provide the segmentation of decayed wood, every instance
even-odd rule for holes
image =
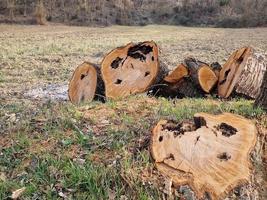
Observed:
[[[70,101],[75,104],[78,104],[82,102],[89,102],[93,100],[94,99],[103,100],[104,90],[104,84],[101,78],[100,71],[99,67],[96,65],[88,62],[84,62],[84,63],[78,66],[74,72],[69,84],[69,90],[68,92]]]
[[[234,52],[225,64],[222,69],[220,73],[218,87],[218,93],[220,97],[226,98],[231,95],[233,91],[251,98],[254,98],[259,95],[260,89],[263,79],[264,73],[267,69],[266,60],[266,56],[262,54],[254,52],[256,51],[249,47],[244,47]]]
[[[184,61],[189,70],[189,75],[191,78],[196,87],[197,87],[207,93],[210,93],[211,91],[215,86],[217,84],[218,78],[213,70],[208,64],[201,61],[197,60],[194,58],[188,58]]]
[[[124,97],[132,94],[141,93],[147,91],[151,85],[155,83],[159,80],[162,80],[165,75],[165,71],[159,63],[158,52],[158,47],[155,42],[151,41],[152,42],[145,42],[137,44],[131,43],[123,47],[116,48],[104,57],[101,66],[101,71],[106,88],[105,90],[107,98],[115,98]]]
[[[262,84],[259,95],[257,97],[255,102],[255,106],[260,107],[261,107],[265,110],[267,111],[267,71],[266,71],[264,76]]]
[[[149,91],[149,95],[169,98],[173,98],[194,97],[198,97],[202,96],[202,94],[198,88],[197,89],[188,76],[189,75],[189,71],[187,67],[183,64],[179,64],[175,69],[160,82],[152,87]]]
[[[203,198],[206,192],[214,199],[223,199],[227,193],[239,185],[249,181],[251,173],[250,169],[251,165],[249,155],[256,142],[257,130],[255,126],[251,121],[239,116],[228,113],[224,113],[220,115],[212,115],[204,113],[199,113],[194,116],[194,120],[180,123],[164,120],[160,121],[152,131],[151,146],[151,153],[156,163],[156,166],[159,171],[173,180],[173,185],[176,186],[187,184],[194,190],[198,198]]]

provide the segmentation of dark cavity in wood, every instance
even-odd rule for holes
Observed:
[[[197,130],[196,129],[194,123],[191,121],[186,121],[179,123],[178,123],[174,121],[170,121],[162,127],[164,128],[162,129],[167,130],[173,132],[174,137],[176,138],[178,136],[184,135],[185,132],[189,132]]]
[[[151,59],[152,59],[153,62],[154,60],[154,56],[153,55]]]
[[[225,123],[221,123],[218,127],[217,129],[222,132],[222,135],[226,137],[229,137],[236,134],[237,130],[236,128],[232,127],[232,126]]]
[[[150,73],[149,71],[145,73],[145,77],[151,74]]]
[[[170,156],[165,159],[170,159],[174,161],[175,159],[174,155],[172,153],[169,155]]]
[[[227,160],[231,159],[231,154],[230,156],[227,152],[223,152],[223,153],[217,155],[217,158],[221,160],[222,161],[229,161]]]
[[[114,69],[116,69],[120,66],[119,65],[123,59],[119,57],[118,57],[111,63],[111,67]]]
[[[153,51],[153,47],[146,45],[145,45],[142,43],[129,48],[127,55],[128,56],[129,56],[135,59],[140,59],[140,61],[144,62],[146,60],[146,56],[144,55],[146,55]]]
[[[160,136],[159,138],[159,142],[162,142],[163,140],[163,136]]]
[[[81,80],[83,80],[87,75],[88,74],[81,74]]]
[[[117,79],[115,83],[116,84],[121,84],[122,82],[122,80],[121,79]]]
[[[206,121],[204,118],[205,117],[194,117],[194,123],[196,127],[196,129],[198,129],[202,127],[203,126],[207,126]]]
[[[224,79],[218,84],[223,85],[226,81],[228,76],[231,70],[229,69],[225,72],[224,77]]]

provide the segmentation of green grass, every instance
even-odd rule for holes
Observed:
[[[241,115],[254,120],[264,116],[264,110],[253,108],[253,102],[242,99],[234,99],[230,101],[216,101],[212,99],[193,99],[169,100],[162,98],[155,100],[155,105],[143,104],[137,109],[146,110],[150,113],[145,116],[140,116],[130,112],[127,108],[135,104],[136,100],[144,101],[150,98],[142,95],[138,95],[117,101],[111,101],[105,104],[95,102],[89,105],[84,105],[77,108],[69,104],[55,104],[51,103],[45,104],[32,116],[27,111],[23,113],[22,121],[17,125],[11,136],[14,142],[7,148],[0,148],[2,154],[0,158],[0,169],[7,177],[7,181],[0,183],[0,199],[6,199],[16,189],[23,187],[27,188],[23,195],[23,199],[31,198],[35,196],[47,199],[58,199],[60,191],[75,199],[107,199],[111,192],[118,198],[125,196],[131,199],[159,199],[162,193],[157,186],[158,183],[151,180],[142,181],[142,172],[154,167],[150,156],[148,144],[140,147],[139,141],[149,138],[150,131],[159,119],[174,119],[179,120],[188,119],[198,112],[207,112],[217,114],[223,112],[230,112]],[[104,107],[115,111],[115,115],[110,115],[109,124],[101,129],[101,135],[95,135],[93,127],[97,126],[100,122],[83,118],[83,113],[92,110]],[[21,112],[20,107],[12,107],[11,112]],[[80,149],[70,156],[66,153],[71,152],[73,148]],[[51,146],[42,142],[50,140],[55,141]],[[83,159],[85,164],[80,164],[76,159]],[[122,120],[119,126],[115,123],[118,119]],[[38,119],[46,119],[39,123]],[[122,178],[127,176],[127,181]],[[147,183],[151,181],[152,185]]]

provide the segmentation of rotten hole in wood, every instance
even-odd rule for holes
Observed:
[[[220,132],[221,131],[223,136],[228,137],[229,137],[236,134],[237,130],[237,129],[230,125],[225,123],[221,123],[217,128]]]
[[[202,127],[202,126],[206,126],[207,128],[206,119],[205,121],[204,117],[194,117],[194,122],[196,129],[198,129]]]
[[[224,77],[224,79],[218,84],[223,85],[227,80],[227,78],[231,70],[229,69],[225,72]]]
[[[165,159],[169,159],[174,161],[175,159],[174,155],[172,153]]]
[[[237,59],[237,61],[240,65],[244,60],[243,54],[241,57]]]
[[[224,152],[219,154],[218,153],[217,158],[220,159],[222,161],[229,161],[227,160],[231,159],[231,155],[230,155],[226,152]]]
[[[143,62],[146,60],[146,56],[144,55],[146,55],[153,51],[153,47],[146,45],[145,45],[141,43],[142,44],[139,44],[129,48],[127,55],[128,56],[129,56],[135,59],[138,59]]]
[[[148,71],[146,72],[145,73],[145,77],[149,76],[150,74],[150,72]]]
[[[154,56],[153,55],[151,59],[152,59],[153,62],[154,60]]]
[[[181,122],[182,123],[178,123],[174,121],[170,120],[171,121],[167,121],[169,122],[163,126],[163,129],[166,130],[173,132],[174,137],[176,138],[178,136],[184,135],[185,132],[191,132],[196,130],[196,128],[194,122],[189,120]]]
[[[160,136],[159,138],[159,142],[162,142],[163,140],[163,136]]]
[[[119,57],[118,57],[111,63],[111,67],[114,69],[116,69],[120,66],[119,65],[123,59]]]
[[[87,75],[88,74],[81,74],[81,80],[83,80]]]
[[[122,82],[122,80],[121,79],[117,79],[115,83],[116,84],[121,84]]]

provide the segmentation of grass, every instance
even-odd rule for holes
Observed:
[[[131,41],[155,39],[162,47],[163,57],[171,66],[175,66],[182,58],[189,54],[193,54],[206,61],[222,61],[234,48],[238,48],[249,40],[257,48],[266,49],[267,43],[262,39],[267,29],[246,29],[234,30],[173,27],[166,26],[130,27],[89,28],[73,27],[42,27],[28,26],[30,27],[0,25],[2,33],[0,36],[0,67],[0,199],[8,199],[13,191],[26,186],[26,190],[22,195],[21,199],[61,199],[63,195],[71,199],[125,199],[163,199],[164,177],[160,176],[155,169],[149,150],[150,129],[161,119],[174,119],[179,120],[188,119],[198,112],[205,112],[214,113],[229,112],[241,115],[250,119],[262,127],[267,127],[267,120],[266,113],[259,108],[253,108],[253,102],[245,99],[232,99],[228,101],[224,101],[211,97],[205,99],[199,98],[172,99],[157,98],[139,95],[115,101],[110,100],[105,103],[94,102],[76,107],[67,102],[58,102],[34,100],[24,96],[25,90],[45,84],[67,82],[75,66],[87,59],[93,62],[99,62],[104,54],[115,47]],[[230,44],[223,38],[229,38],[235,42]],[[249,37],[253,32],[254,38]],[[111,31],[115,37],[111,37]]]

